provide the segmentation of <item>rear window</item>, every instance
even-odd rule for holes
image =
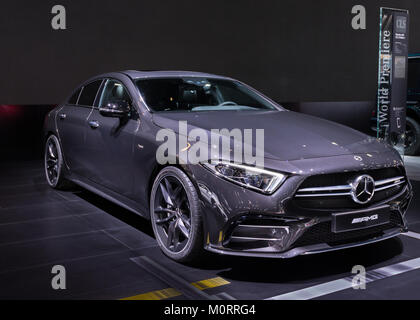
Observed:
[[[79,88],[71,97],[68,102],[70,104],[77,104],[77,101],[81,91],[81,88]]]
[[[78,105],[91,106],[93,106],[98,90],[102,82],[102,80],[99,80],[92,82],[84,86],[78,102]]]

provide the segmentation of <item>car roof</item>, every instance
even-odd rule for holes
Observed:
[[[161,70],[145,71],[131,70],[119,71],[133,79],[147,78],[170,77],[199,77],[216,78],[231,79],[231,78],[213,74],[200,72],[188,71],[183,71]]]

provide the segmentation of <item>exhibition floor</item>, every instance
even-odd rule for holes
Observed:
[[[187,266],[173,262],[161,253],[155,241],[148,221],[85,190],[55,191],[48,187],[44,179],[42,160],[32,160],[17,162],[3,162],[0,169],[0,291],[0,299],[120,299],[127,298],[148,299],[262,299],[273,298],[358,299],[420,299],[420,249],[420,160],[408,158],[407,163],[412,180],[415,195],[407,215],[410,233],[379,243],[337,252],[301,257],[290,260],[238,258],[234,257],[212,256],[198,266]],[[366,290],[351,289],[351,270],[354,265],[362,265],[368,269]],[[66,270],[66,290],[54,290],[51,286],[53,265],[63,265]]]

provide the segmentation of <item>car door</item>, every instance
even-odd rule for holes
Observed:
[[[121,81],[114,79],[106,79],[100,94],[97,104],[90,115],[88,121],[87,144],[90,149],[90,156],[84,164],[88,167],[89,175],[89,179],[111,190],[127,197],[131,197],[133,190],[134,176],[132,170],[134,162],[134,143],[136,134],[139,128],[138,114],[133,107],[133,102],[125,86]],[[102,115],[98,108],[120,100],[126,101],[130,107],[130,112],[128,116],[123,118],[106,116]]]
[[[57,126],[65,160],[71,171],[73,173],[84,176],[86,175],[86,168],[84,165],[84,159],[89,156],[89,151],[86,147],[85,140],[86,140],[87,120],[93,108],[94,102],[99,88],[103,80],[97,80],[86,84],[78,89],[64,106],[59,110],[57,118]]]

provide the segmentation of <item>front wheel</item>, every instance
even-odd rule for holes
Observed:
[[[192,262],[201,256],[203,252],[203,246],[202,223],[199,200],[196,188],[186,174],[181,170],[175,167],[165,167],[158,175],[155,180],[151,191],[150,204],[150,213],[152,225],[156,239],[162,251],[169,257],[177,261],[184,262]]]

